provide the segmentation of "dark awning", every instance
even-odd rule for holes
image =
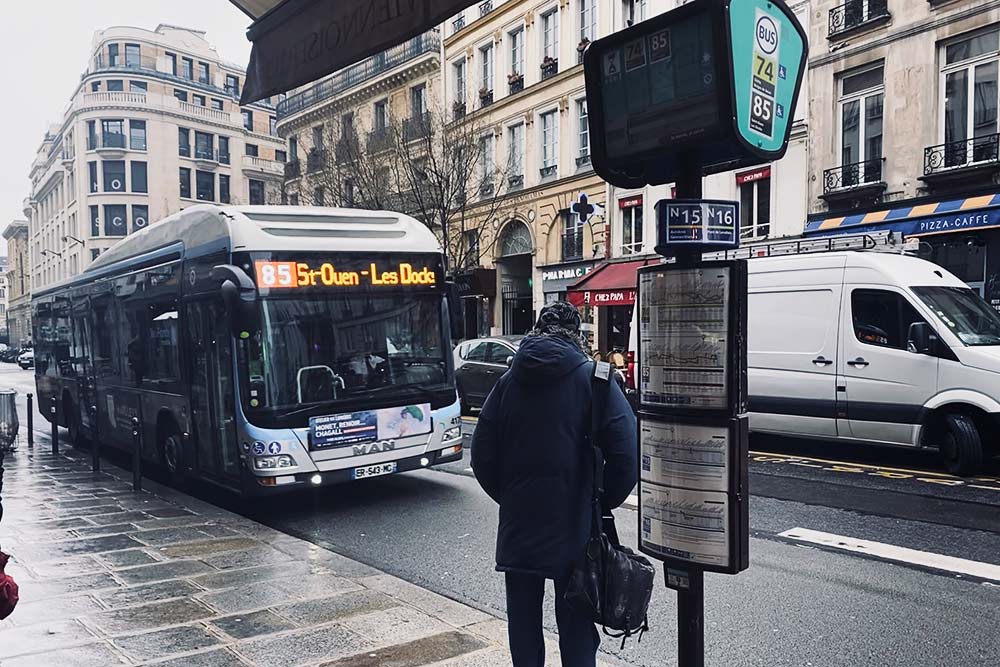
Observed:
[[[247,104],[313,81],[407,40],[437,25],[452,15],[473,4],[476,0],[230,0],[255,20],[246,34],[253,45],[241,102]]]
[[[659,257],[627,261],[607,261],[570,286],[567,291],[567,300],[577,306],[610,306],[631,305],[635,303],[638,276],[636,270],[651,263],[662,261]]]

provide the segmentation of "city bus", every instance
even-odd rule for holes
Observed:
[[[128,237],[101,255],[78,276],[33,294],[36,387],[43,415],[55,401],[57,418],[74,442],[94,441],[129,451],[133,450],[132,419],[141,420],[142,459],[162,466],[175,484],[190,478],[204,479],[248,495],[269,494],[407,471],[462,459],[462,436],[451,349],[453,291],[445,280],[441,245],[429,229],[411,217],[397,213],[316,207],[194,205]]]

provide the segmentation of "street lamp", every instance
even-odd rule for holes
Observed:
[[[84,242],[72,235],[66,235],[62,237],[63,242],[72,241],[81,245],[84,245]]]
[[[40,254],[45,255],[45,254],[49,254],[54,255],[60,258],[62,258],[62,253],[48,249],[42,249]]]

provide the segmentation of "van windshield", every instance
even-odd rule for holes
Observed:
[[[913,287],[913,291],[936,316],[946,326],[967,346],[1000,345],[1000,314],[986,303],[983,299],[970,289],[955,287]]]

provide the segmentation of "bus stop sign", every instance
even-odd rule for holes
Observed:
[[[780,0],[697,0],[591,43],[584,57],[593,166],[598,175],[619,188],[676,182],[679,176],[690,175],[692,168],[706,175],[779,159],[786,150],[807,55],[806,36],[794,13]]]

